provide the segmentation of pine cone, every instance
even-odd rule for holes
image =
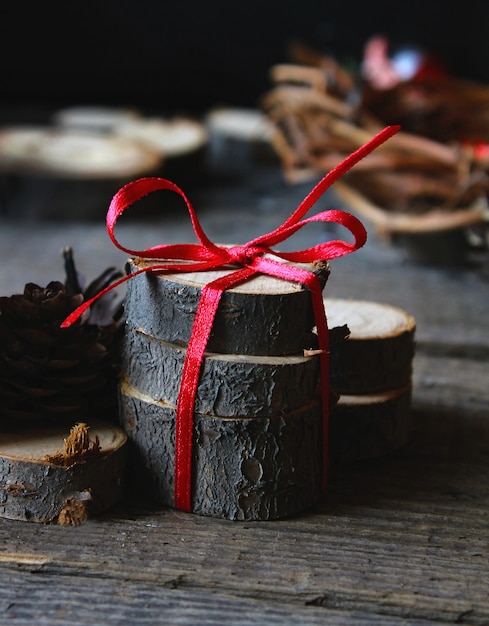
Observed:
[[[63,250],[66,273],[66,282],[52,281],[44,288],[32,283],[26,283],[24,293],[0,298],[0,423],[11,425],[22,420],[34,420],[48,422],[64,420],[72,422],[92,418],[117,419],[117,379],[119,368],[119,342],[122,325],[122,301],[114,291],[104,296],[77,322],[69,328],[60,328],[61,322],[86,299],[121,276],[123,272],[109,267],[83,291],[80,285],[81,281],[74,264],[71,249]]]

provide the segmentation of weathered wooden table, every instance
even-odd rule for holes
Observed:
[[[369,231],[369,241],[361,251],[331,263],[332,273],[325,292],[330,297],[372,300],[399,306],[414,316],[417,321],[413,403],[414,433],[408,445],[389,457],[332,468],[327,494],[316,507],[293,518],[270,522],[231,522],[169,510],[154,510],[147,504],[130,499],[79,527],[50,526],[0,519],[0,624],[241,624],[403,624],[418,625],[432,623],[489,624],[489,283],[477,268],[458,266],[439,268],[414,264],[402,250]],[[99,222],[21,222],[14,217],[2,218],[0,237],[0,293],[18,293],[28,280],[42,284],[63,276],[59,249],[72,245],[80,270],[90,277],[111,263],[122,265],[126,258],[107,239],[103,213]],[[286,187],[277,171],[262,178],[259,172],[238,184],[204,185],[188,192],[210,237],[219,242],[243,242],[278,225],[296,206],[310,186]],[[190,241],[191,230],[181,213],[173,212],[145,220],[132,219],[120,224],[118,239],[132,247],[172,241]],[[318,228],[296,234],[294,246],[311,245],[328,234]]]

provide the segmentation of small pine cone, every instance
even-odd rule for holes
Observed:
[[[0,298],[0,423],[12,425],[22,420],[63,421],[82,421],[89,418],[117,419],[117,382],[119,358],[119,335],[122,305],[118,302],[104,311],[104,326],[91,319],[98,312],[90,310],[70,328],[60,328],[60,323],[88,297],[77,288],[76,271],[66,282],[52,281],[44,288],[32,283],[25,284],[24,293]],[[104,274],[105,280],[96,279],[89,287],[108,284],[123,273],[111,269]],[[67,260],[74,272],[74,266],[69,248]]]

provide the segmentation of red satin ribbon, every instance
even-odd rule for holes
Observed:
[[[107,212],[106,223],[109,236],[118,248],[135,257],[181,261],[185,262],[155,263],[123,277],[85,302],[66,318],[61,327],[70,326],[103,294],[138,274],[145,272],[158,273],[167,271],[176,272],[202,271],[225,266],[239,266],[234,271],[207,284],[202,290],[185,358],[176,414],[175,487],[174,500],[175,508],[191,512],[194,403],[204,354],[222,293],[259,273],[303,284],[311,291],[321,362],[321,383],[323,422],[323,489],[327,486],[327,468],[329,401],[329,335],[320,282],[315,274],[264,256],[270,254],[293,263],[311,263],[318,260],[328,260],[348,254],[363,246],[366,240],[366,232],[361,222],[351,214],[336,210],[324,211],[305,219],[301,219],[327,189],[354,165],[398,131],[400,126],[388,126],[325,175],[284,223],[272,232],[258,237],[245,244],[232,247],[218,246],[207,238],[187,197],[177,185],[163,178],[141,178],[122,187],[114,196]],[[141,250],[132,250],[119,244],[114,235],[114,228],[119,217],[129,206],[148,194],[158,190],[170,190],[180,195],[185,201],[199,244],[164,244]],[[354,236],[354,243],[337,240],[322,243],[303,250],[288,252],[275,251],[272,247],[286,239],[305,225],[314,222],[335,222],[347,228]]]

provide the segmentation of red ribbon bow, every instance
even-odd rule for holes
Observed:
[[[202,271],[229,265],[240,266],[232,272],[203,286],[186,354],[176,412],[175,489],[174,501],[175,508],[191,512],[193,424],[194,405],[201,367],[214,319],[222,293],[260,273],[305,285],[311,292],[321,363],[321,395],[323,418],[323,488],[326,487],[327,466],[329,397],[329,337],[321,285],[317,276],[313,273],[265,256],[271,254],[286,261],[305,263],[336,258],[352,252],[364,245],[367,235],[362,223],[351,214],[337,210],[324,211],[305,219],[301,219],[325,191],[330,186],[353,166],[398,131],[400,126],[388,126],[325,175],[284,223],[272,232],[258,237],[245,244],[231,247],[218,246],[207,238],[187,197],[177,185],[163,178],[141,178],[122,187],[113,197],[106,216],[107,231],[112,241],[118,248],[135,257],[185,261],[181,263],[157,263],[149,265],[120,279],[85,302],[66,318],[61,327],[71,326],[100,296],[141,272],[160,273],[166,271],[176,272]],[[180,195],[186,203],[199,244],[175,244],[159,245],[143,250],[131,250],[120,245],[113,234],[117,218],[133,203],[156,190],[171,190]],[[307,249],[290,252],[275,251],[271,248],[286,239],[310,222],[335,222],[344,226],[354,235],[354,243],[337,240],[322,243]]]

